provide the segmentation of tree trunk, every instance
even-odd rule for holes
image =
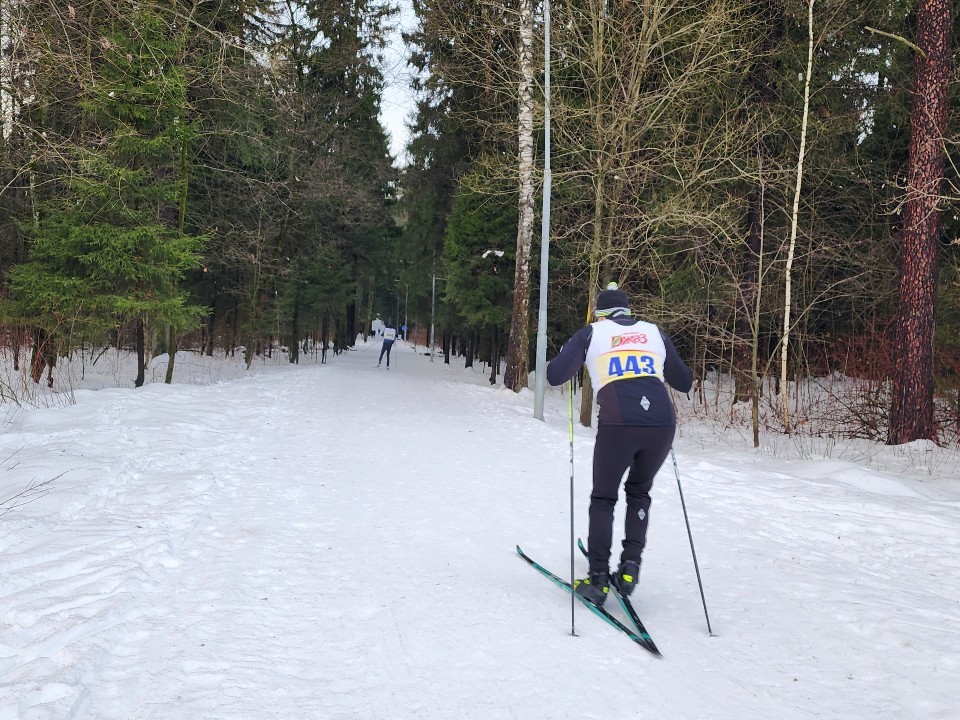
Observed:
[[[808,52],[806,70],[804,80],[804,94],[800,143],[792,210],[789,243],[785,271],[785,286],[783,330],[781,346],[781,404],[784,432],[790,433],[791,429],[787,392],[789,339],[791,331],[792,269],[798,231],[799,200],[801,192],[806,146],[810,99],[810,90],[814,53],[814,43],[813,20],[814,0],[808,0]]]
[[[297,291],[297,296],[295,299],[292,312],[291,323],[289,338],[287,344],[290,364],[299,364],[299,292]]]
[[[230,356],[233,357],[237,346],[240,341],[240,331],[241,325],[240,306],[239,301],[233,308],[231,314],[232,320],[230,330]]]
[[[755,361],[758,352],[757,343],[758,328],[752,326],[759,298],[759,271],[766,210],[763,173],[772,155],[771,146],[773,139],[765,135],[758,139],[756,151],[757,165],[756,183],[750,192],[748,200],[747,235],[741,261],[740,284],[741,302],[735,326],[734,372],[736,380],[735,402],[751,401],[757,406],[757,383]],[[763,112],[777,100],[779,95],[774,76],[779,64],[774,53],[784,37],[783,4],[777,0],[760,0],[755,6],[756,15],[764,19],[764,36],[759,55],[750,73],[753,94],[758,108]]]
[[[206,334],[204,352],[207,356],[212,356],[214,348],[214,337],[217,305],[216,296],[214,293],[206,325]]]
[[[754,379],[750,370],[752,366],[752,357],[756,350],[753,340],[755,334],[751,330],[757,293],[757,288],[761,241],[763,230],[763,194],[759,185],[751,191],[749,199],[747,236],[741,260],[740,301],[735,326],[734,349],[734,375],[736,379],[735,402],[744,402],[751,399],[754,393]]]
[[[355,282],[355,290],[353,302],[348,305],[346,323],[346,330],[345,347],[353,347],[355,344],[355,340],[358,329],[362,320],[360,316],[362,305],[363,291],[361,282],[358,278]]]
[[[606,185],[605,178],[607,166],[602,154],[598,153],[594,192],[593,221],[588,290],[588,305],[585,323],[589,324],[593,318],[595,307],[597,290],[600,286],[601,263],[605,271],[608,267],[604,247],[609,245],[603,236],[603,225]],[[584,375],[581,395],[580,422],[583,427],[592,426],[593,406],[593,396],[592,381],[587,371]],[[599,128],[601,120],[596,120]]]
[[[22,337],[20,328],[18,327],[14,330],[13,337],[13,370],[18,373],[20,369],[20,360]]]
[[[135,381],[135,387],[142,387],[145,380],[145,365],[146,361],[145,352],[145,337],[143,320],[139,317],[136,322],[136,339],[135,341],[136,345],[137,363],[138,369]]]
[[[489,380],[491,385],[496,385],[499,368],[499,332],[497,328],[493,328],[489,351],[490,355],[491,374]]]
[[[367,305],[363,328],[363,334],[365,342],[369,339],[369,335],[371,331],[373,317],[374,291],[375,277],[371,275],[368,279],[368,292]]]
[[[753,304],[752,310],[753,316],[751,332],[750,375],[751,388],[750,392],[751,400],[751,419],[754,447],[758,448],[760,444],[759,426],[760,422],[760,414],[759,399],[762,387],[759,369],[759,347],[761,304],[763,272],[763,227],[764,219],[760,218],[759,244],[756,251],[757,258],[756,275],[753,285],[754,291],[752,300]],[[761,177],[759,192],[760,198],[759,202],[760,212],[764,212],[765,202],[765,191]]]
[[[178,347],[177,337],[174,326],[170,325],[168,328],[168,363],[165,378],[165,384],[172,384],[175,362],[175,358]]]
[[[513,310],[503,382],[506,387],[518,392],[528,384],[530,269],[530,261],[534,222],[534,191],[533,170],[534,148],[534,103],[532,89],[534,78],[533,54],[534,13],[532,0],[521,0],[519,9],[520,19],[520,38],[519,133],[519,213],[516,252]]]
[[[53,343],[52,336],[42,329],[36,329],[34,336],[34,342],[31,359],[31,377],[34,383],[38,383],[43,373],[44,367],[50,368],[50,377],[52,377],[52,369],[55,365],[56,360],[56,356],[53,349]],[[52,381],[48,381],[48,387],[52,386]]]
[[[922,52],[917,54],[916,60],[906,194],[900,255],[899,308],[894,341],[896,362],[893,373],[893,391],[888,439],[888,444],[900,444],[919,439],[935,440],[936,435],[933,408],[934,311],[938,254],[938,243],[942,220],[938,206],[943,180],[944,156],[944,135],[947,124],[947,106],[950,69],[952,0],[920,0],[917,10],[916,44]]]
[[[190,166],[188,154],[188,144],[187,135],[183,134],[180,149],[180,193],[178,209],[178,219],[177,223],[178,233],[182,239],[184,233],[189,187],[189,174]],[[176,328],[172,324],[168,326],[168,363],[165,378],[165,384],[172,384],[176,354],[178,347]],[[180,119],[186,124],[185,118]]]
[[[327,359],[327,349],[330,330],[330,316],[329,312],[325,312],[323,317],[321,333],[321,364],[325,364]]]
[[[590,427],[592,424],[593,406],[593,394],[592,383],[589,372],[584,372],[581,393],[581,401],[579,421],[583,427]],[[599,275],[599,270],[594,272],[594,264],[591,262],[591,281],[589,285],[588,294],[587,323],[589,323],[594,311],[596,302],[596,279]]]

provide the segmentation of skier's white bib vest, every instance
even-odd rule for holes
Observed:
[[[386,328],[383,333],[383,339],[386,340],[393,341],[396,339],[397,333],[396,329],[392,328]]]
[[[628,327],[609,320],[602,320],[592,323],[592,334],[586,357],[586,363],[593,385],[597,391],[606,385],[617,380],[633,378],[654,377],[663,380],[663,367],[666,355],[666,347],[657,326],[640,320]]]

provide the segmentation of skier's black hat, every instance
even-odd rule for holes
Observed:
[[[614,317],[618,315],[630,315],[629,300],[625,292],[619,289],[617,283],[612,282],[607,285],[607,288],[598,295],[595,313],[598,317]]]

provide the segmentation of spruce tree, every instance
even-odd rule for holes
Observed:
[[[185,328],[198,321],[199,309],[189,306],[179,283],[186,271],[197,264],[203,238],[178,233],[176,208],[183,188],[178,158],[192,130],[185,122],[185,70],[176,62],[184,39],[182,32],[148,9],[140,8],[125,22],[102,27],[102,41],[92,62],[94,80],[83,87],[78,121],[92,142],[72,147],[70,161],[73,173],[63,181],[61,194],[40,203],[38,219],[23,224],[30,240],[30,260],[11,271],[8,309],[23,321],[63,340],[78,338],[103,339],[107,331],[134,331],[139,335],[153,324]],[[145,360],[142,342],[138,342],[138,374],[134,384],[143,385]]]

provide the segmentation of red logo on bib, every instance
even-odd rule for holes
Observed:
[[[647,336],[643,333],[632,333],[613,337],[611,347],[617,347],[626,344],[647,344]]]

